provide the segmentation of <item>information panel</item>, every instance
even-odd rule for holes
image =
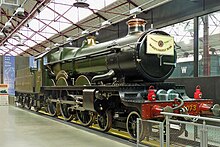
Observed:
[[[0,84],[0,106],[8,105],[9,104],[8,101],[8,85],[6,84]]]
[[[8,94],[11,95],[15,95],[14,85],[15,79],[15,57],[13,56],[4,56],[4,63],[3,61],[4,65],[3,68],[4,72],[3,74],[4,84],[7,84],[8,86]]]

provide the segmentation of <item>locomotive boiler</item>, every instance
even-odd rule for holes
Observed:
[[[33,106],[36,111],[40,109],[44,108],[53,116],[62,115],[65,120],[69,121],[73,119],[77,119],[85,126],[89,126],[94,123],[97,123],[102,131],[107,131],[112,128],[117,128],[121,130],[126,130],[134,140],[137,136],[136,127],[136,118],[163,120],[163,116],[159,113],[163,111],[196,115],[209,114],[213,111],[215,115],[219,115],[219,105],[213,106],[212,100],[208,99],[201,99],[200,92],[196,98],[189,98],[186,94],[183,86],[177,86],[173,83],[168,83],[164,82],[172,73],[176,64],[176,55],[174,38],[165,32],[157,30],[149,30],[145,31],[145,21],[142,19],[135,18],[128,21],[128,35],[122,38],[102,43],[96,44],[95,37],[89,35],[80,48],[66,47],[59,47],[46,52],[36,57],[37,64],[37,68],[27,69],[30,78],[24,77],[19,73],[16,82],[16,91],[17,101],[23,106],[30,108]],[[140,135],[143,140],[147,129],[142,125],[142,130]],[[27,89],[24,87],[32,87]]]

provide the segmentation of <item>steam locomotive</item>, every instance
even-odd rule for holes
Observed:
[[[46,52],[36,57],[37,64],[37,68],[29,68],[18,70],[15,84],[16,90],[16,100],[20,105],[29,109],[32,107],[37,111],[43,108],[53,116],[62,115],[65,120],[70,121],[75,118],[80,121],[82,125],[87,126],[97,123],[102,131],[106,132],[113,127],[122,130],[126,130],[134,140],[137,136],[136,128],[137,118],[161,120],[165,119],[159,112],[170,112],[197,115],[203,115],[210,114],[219,115],[219,105],[213,105],[213,101],[209,99],[201,99],[201,93],[198,87],[194,99],[187,96],[183,86],[178,86],[173,83],[168,83],[164,82],[173,72],[176,65],[176,55],[174,38],[165,32],[157,30],[149,30],[145,31],[145,23],[144,19],[134,18],[127,22],[128,26],[128,35],[122,38],[110,41],[104,43],[96,44],[95,37],[89,35],[80,48],[68,47],[59,47]],[[142,126],[140,137],[144,138],[146,129]]]

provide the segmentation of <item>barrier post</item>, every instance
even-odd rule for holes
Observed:
[[[169,147],[170,145],[170,126],[169,117],[167,114],[165,120],[166,118],[166,147]]]
[[[163,133],[164,126],[162,121],[159,125],[160,137],[160,147],[164,147],[164,131]]]
[[[139,136],[140,132],[139,134],[140,130],[139,128],[141,127],[139,127],[140,123],[138,122],[142,119],[138,118],[137,119],[137,147],[139,146]]]

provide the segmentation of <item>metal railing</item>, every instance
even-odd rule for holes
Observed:
[[[165,118],[164,122],[158,121],[137,119],[137,146],[142,146],[145,144],[152,146],[157,146],[164,147],[166,144],[166,147],[173,146],[189,146],[195,147],[193,146],[208,147],[216,147],[220,146],[220,119],[206,117],[186,115],[184,114],[179,114],[163,112],[162,113],[165,117]],[[140,135],[142,135],[143,129],[145,129],[144,134],[145,132],[145,137],[143,141],[142,139],[144,138]],[[155,145],[151,145],[152,140],[154,140]],[[177,117],[181,119],[176,120]],[[156,137],[155,134],[155,128],[156,130]]]
[[[220,123],[220,119],[206,117],[196,116],[187,115],[183,114],[179,114],[171,113],[161,112],[161,114],[165,115],[166,125],[166,146],[169,147],[170,145],[170,137],[171,139],[170,132],[170,123],[174,123],[173,122],[180,124],[184,124],[186,127],[186,132],[188,128],[188,133],[190,130],[191,132],[189,132],[193,134],[193,138],[191,137],[185,139],[189,141],[187,142],[194,141],[197,147],[199,143],[199,145],[201,147],[214,146],[220,146],[220,140],[219,142],[220,134],[218,133],[216,133],[216,135],[212,140],[210,136],[213,136],[213,133],[215,133],[215,131],[220,132],[220,126],[218,126],[218,123]],[[190,121],[178,121],[174,119],[171,118],[173,117],[181,117],[188,120],[192,120]],[[194,131],[192,132],[192,128],[194,128]]]
[[[137,147],[141,145],[139,144],[143,141],[144,142],[150,142],[150,139],[155,139],[155,138],[160,141],[157,142],[157,144],[160,144],[160,147],[164,147],[164,122],[157,121],[151,120],[142,120],[141,118],[137,118]],[[148,130],[143,132],[147,133],[144,135],[146,135],[145,140],[141,140],[140,136],[142,132],[140,131],[144,129]],[[156,130],[156,132],[153,131]]]

